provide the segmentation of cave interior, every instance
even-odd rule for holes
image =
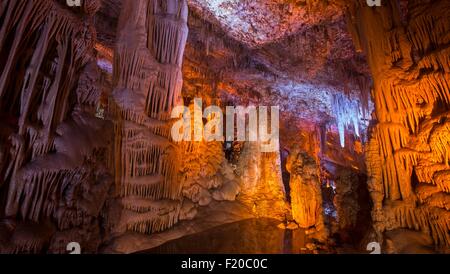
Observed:
[[[0,253],[48,253],[67,254],[69,243],[78,243],[84,253],[283,253],[304,254],[369,253],[371,245],[378,244],[381,253],[450,253],[450,0],[382,0],[379,6],[365,0],[82,0],[1,0],[0,9]],[[259,122],[259,129],[250,128],[253,120]],[[261,128],[264,117],[273,119]]]

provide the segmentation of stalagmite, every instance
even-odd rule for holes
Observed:
[[[237,168],[238,174],[240,177],[240,187],[241,191],[238,198],[242,202],[252,209],[252,213],[257,217],[275,218],[282,221],[286,220],[288,213],[288,206],[285,199],[286,199],[285,189],[281,177],[281,167],[280,154],[276,152],[265,153],[261,151],[261,145],[257,142],[247,142],[244,146]]]
[[[300,227],[309,229],[313,227],[320,236],[318,238],[323,239],[327,237],[327,233],[324,222],[322,203],[322,198],[321,185],[318,174],[318,168],[313,158],[304,153],[301,152],[298,147],[294,147],[287,160],[286,166],[287,170],[291,175],[290,183],[291,193],[292,214],[294,219],[299,225]]]

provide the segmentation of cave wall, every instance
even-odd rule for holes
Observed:
[[[93,16],[100,6],[100,1],[83,1],[82,6],[71,9],[63,1],[45,0],[5,0],[0,5],[0,102],[1,106],[0,157],[1,217],[0,252],[21,253],[46,251],[56,253],[65,253],[67,242],[76,241],[82,244],[85,252],[95,252],[101,242],[103,222],[102,217],[105,202],[112,187],[113,134],[111,121],[100,112],[99,105],[102,95],[94,51],[96,33],[92,23]]]
[[[374,99],[376,120],[372,128],[369,142],[366,149],[369,187],[374,204],[373,215],[374,225],[381,239],[383,232],[401,228],[421,231],[431,236],[437,246],[448,247],[450,242],[449,179],[449,168],[450,126],[449,115],[450,103],[449,80],[450,24],[449,20],[450,3],[446,1],[431,1],[412,0],[408,1],[383,1],[382,7],[369,8],[364,1],[355,1],[348,6],[349,27],[354,36],[355,45],[366,53],[374,82],[372,94]]]

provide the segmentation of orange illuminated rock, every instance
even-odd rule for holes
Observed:
[[[292,214],[295,221],[303,228],[314,228],[318,230],[324,230],[322,202],[322,197],[318,172],[318,168],[314,159],[299,150],[296,146],[288,157],[286,167],[291,176],[290,182]]]

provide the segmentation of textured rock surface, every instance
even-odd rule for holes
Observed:
[[[310,0],[83,0],[81,7],[67,7],[65,0],[3,0],[0,8],[0,251],[19,253],[65,253],[67,242],[79,241],[85,252],[110,252],[127,253],[155,247],[169,240],[247,218],[274,217],[285,236],[291,234],[293,242],[306,235],[297,227],[314,228],[315,238],[324,242],[334,235],[345,244],[366,245],[368,240],[382,242],[386,253],[448,251],[450,240],[449,206],[450,172],[449,5],[445,0],[428,1],[420,0],[383,1],[383,7],[368,8],[365,0],[342,1]],[[201,98],[205,106],[280,105],[280,152],[263,153],[256,142],[173,142],[169,136],[171,126],[170,111],[179,103],[194,109],[194,98]],[[302,248],[318,253],[319,244],[302,242]],[[201,129],[211,117],[206,117],[193,126]],[[332,234],[326,233],[331,224]]]
[[[43,0],[39,1],[3,1],[0,7],[0,41],[1,67],[0,71],[1,135],[2,160],[0,175],[3,195],[7,200],[2,205],[1,240],[0,251],[18,253],[41,252],[45,246],[55,253],[66,252],[67,241],[75,240],[83,244],[85,252],[95,252],[104,236],[100,229],[109,230],[101,218],[106,200],[113,184],[113,179],[111,175],[114,137],[110,117],[96,118],[96,109],[101,100],[100,75],[95,64],[94,48],[95,32],[92,23],[92,17],[100,6],[100,1],[84,1],[81,9],[71,10],[56,1]]]
[[[364,138],[372,106],[369,96],[370,88],[370,78],[368,68],[363,55],[356,52],[346,25],[344,13],[338,4],[326,4],[322,1],[292,1],[288,3],[281,1],[188,1],[190,12],[188,24],[190,28],[183,68],[184,81],[183,96],[189,98],[211,96],[223,104],[242,105],[279,105],[281,109],[281,126],[288,125],[296,130],[311,131],[317,125],[323,126],[330,132],[337,134],[340,121],[333,104],[335,96],[341,94],[349,94],[350,101],[346,105],[347,112],[358,121],[362,138]],[[272,30],[270,24],[259,23],[258,33],[272,33],[268,36],[280,36],[276,39],[270,39],[253,49],[243,38],[247,33],[238,28],[234,29],[214,18],[219,17],[218,11],[207,6],[223,6],[232,13],[242,11],[246,18],[274,20]],[[115,36],[114,27],[117,23],[117,11],[122,5],[122,0],[107,0],[100,12],[102,20],[98,20],[99,40],[108,47],[113,47]],[[291,16],[282,15],[290,6],[293,12]],[[347,129],[354,135],[353,126]],[[240,34],[233,37],[232,31]],[[111,13],[106,19],[105,13]],[[272,18],[267,14],[276,14]]]
[[[116,125],[121,142],[116,152],[119,164],[118,176],[121,200],[124,208],[116,232],[131,231],[143,233],[151,233],[164,230],[174,225],[178,220],[181,207],[180,201],[182,185],[177,174],[179,167],[177,149],[169,140],[170,125],[168,121],[171,110],[180,100],[182,82],[181,65],[188,32],[187,23],[187,5],[185,1],[131,1],[124,1],[119,24],[114,63],[115,67],[113,78],[115,86],[113,93],[115,110],[121,118]]]
[[[294,219],[299,225],[302,228],[308,229],[312,228],[316,233],[320,233],[320,239],[324,240],[327,236],[327,233],[324,222],[324,214],[322,198],[321,185],[318,174],[319,174],[319,170],[318,166],[313,158],[305,153],[302,153],[298,147],[294,147],[291,153],[288,157],[286,165],[287,170],[290,174],[290,184],[291,196],[292,214]]]
[[[191,0],[190,3],[193,9],[209,17],[210,21],[217,21],[233,38],[250,46],[258,46],[272,42],[309,28],[323,21],[339,18],[342,11],[335,6],[325,4],[323,1],[291,1],[269,0],[246,1],[224,0]]]
[[[285,200],[285,190],[282,182],[280,156],[278,153],[265,153],[261,152],[259,143],[247,143],[244,147],[237,167],[238,175],[240,178],[240,185],[241,191],[238,199],[250,208],[255,217],[262,217],[278,219],[282,221],[286,219],[289,212],[287,204]]]
[[[381,8],[374,10],[356,2],[348,7],[352,21],[351,25],[359,35],[355,35],[354,40],[366,52],[375,83],[373,93],[375,104],[376,125],[372,128],[370,141],[367,149],[369,185],[374,202],[373,218],[378,232],[400,228],[407,228],[427,232],[433,239],[435,244],[448,249],[450,237],[449,209],[446,205],[448,200],[448,153],[450,133],[448,123],[449,99],[449,35],[450,20],[447,15],[450,8],[448,1],[403,1],[401,6],[389,2]]]

